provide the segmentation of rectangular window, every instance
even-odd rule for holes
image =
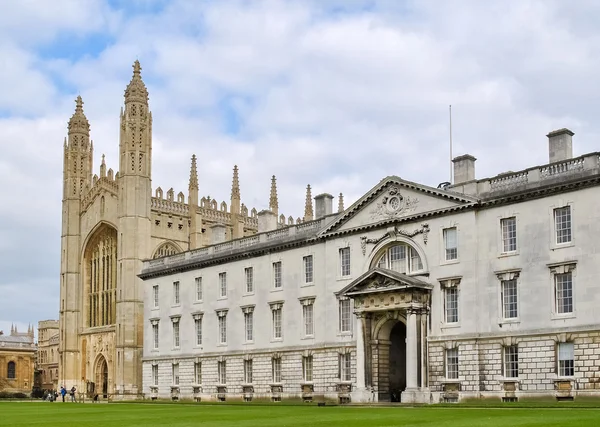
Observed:
[[[158,308],[159,306],[159,287],[158,285],[154,285],[153,288],[153,304],[154,308]]]
[[[303,312],[303,316],[304,330],[305,336],[314,336],[314,324],[313,320],[314,308],[312,304],[302,305]]]
[[[202,363],[200,362],[195,362],[194,367],[194,376],[195,384],[202,384]]]
[[[280,383],[281,381],[281,358],[272,358],[272,377],[273,383]]]
[[[252,342],[253,340],[253,312],[246,312],[248,313],[244,313],[245,331],[245,341],[248,342]]]
[[[305,283],[312,283],[313,281],[313,259],[312,255],[311,255],[303,257]]]
[[[341,381],[351,381],[351,354],[349,353],[339,354],[339,377]]]
[[[179,330],[180,332],[179,323],[178,321],[172,323],[173,327],[173,344],[174,348],[179,348],[180,346],[180,337]]]
[[[340,273],[342,277],[349,276],[350,276],[351,273],[350,268],[350,249],[351,248],[347,247],[346,248],[342,248],[339,250],[340,262]]]
[[[555,289],[555,295],[556,313],[563,314],[573,313],[573,292],[572,271],[567,273],[554,275]]]
[[[175,281],[177,282],[173,282],[173,304],[177,305],[180,304],[180,285],[179,281]]]
[[[197,277],[196,279],[195,277],[196,297],[196,301],[202,301],[203,299],[203,292],[202,277]]]
[[[444,289],[444,295],[445,323],[456,323],[459,321],[458,300],[458,287],[450,287]]]
[[[253,363],[252,359],[247,359],[249,360],[244,360],[244,382],[247,384],[251,384],[253,381]]]
[[[303,381],[306,382],[312,382],[313,380],[313,357],[311,356],[304,356],[302,360],[303,364]]]
[[[226,274],[227,273],[223,272],[219,274],[219,283],[220,297],[227,297],[227,279]]]
[[[518,346],[516,345],[504,347],[504,376],[507,378],[518,378]]]
[[[517,282],[516,278],[511,280],[503,280],[501,283],[501,296],[503,311],[503,319],[513,319],[518,317],[517,287]]]
[[[505,218],[501,220],[502,243],[503,253],[513,252],[517,250],[516,220],[516,217],[511,217],[509,218]]]
[[[202,344],[202,318],[199,318],[195,319],[195,323],[196,341],[196,346],[201,346]]]
[[[446,379],[458,379],[459,371],[458,351],[458,347],[450,349],[446,349]]]
[[[443,234],[445,249],[445,261],[456,260],[458,257],[457,234],[457,230],[454,226],[453,228],[448,228],[443,230]]]
[[[218,376],[219,384],[226,384],[226,361],[219,361],[218,364]]]
[[[277,309],[273,309],[272,312],[273,334],[273,338],[278,339],[282,338],[282,310],[283,309],[279,308]]]
[[[249,268],[245,268],[245,272],[246,290],[247,293],[251,293],[254,291],[253,288],[253,268],[251,267],[247,267]]]
[[[570,243],[572,240],[571,211],[571,206],[565,206],[565,207],[554,209],[555,230],[556,234],[556,243],[559,244]]]
[[[173,384],[175,385],[179,385],[179,364],[177,363],[173,364],[172,365],[172,374]]]
[[[574,344],[571,342],[558,343],[558,375],[563,377],[567,377],[574,376]]]
[[[152,383],[154,386],[158,386],[158,365],[152,365]]]
[[[227,328],[226,317],[225,315],[218,317],[219,321],[219,334],[220,344],[226,344],[227,342]]]
[[[351,300],[349,299],[339,300],[339,328],[340,332],[352,332],[351,315]]]
[[[274,284],[274,288],[281,288],[282,286],[282,263],[280,262],[276,262],[274,263],[273,264],[273,272]]]
[[[154,349],[158,349],[159,347],[159,326],[158,324],[154,324],[152,325],[153,337],[153,347]]]

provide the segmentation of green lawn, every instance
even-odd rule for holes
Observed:
[[[346,427],[421,426],[461,427],[470,426],[505,426],[509,427],[532,426],[591,426],[596,427],[600,425],[600,408],[581,408],[565,406],[552,408],[528,408],[516,407],[492,408],[438,407],[434,406],[414,408],[404,407],[341,407],[291,406],[199,405],[177,404],[76,404],[57,402],[0,402],[0,426],[21,427],[42,426],[93,427],[165,426],[182,427],[195,426],[244,427],[254,426],[267,427],[289,427],[300,426],[319,427],[342,426]]]

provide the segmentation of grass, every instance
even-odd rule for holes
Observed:
[[[261,406],[190,404],[131,403],[115,404],[77,404],[57,402],[0,402],[0,426],[20,427],[45,426],[135,427],[168,426],[178,427],[205,426],[232,427],[292,427],[299,426],[322,427],[340,426],[349,427],[435,426],[452,427],[479,426],[499,427],[558,426],[597,427],[600,419],[600,407],[575,407],[568,404],[544,408],[523,407],[506,405],[501,408],[488,407],[468,407],[461,405],[446,407],[436,405],[424,407],[371,407],[333,406],[329,407],[265,405]]]

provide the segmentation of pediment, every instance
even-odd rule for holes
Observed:
[[[415,289],[430,291],[434,286],[420,279],[390,270],[381,268],[373,268],[356,279],[338,293],[339,296],[345,296],[352,297],[363,294],[410,290]]]
[[[383,180],[340,215],[321,234],[357,229],[374,224],[385,223],[405,219],[415,218],[415,220],[451,210],[457,210],[477,203],[478,199],[445,190],[442,190],[403,180],[398,177],[389,177]]]

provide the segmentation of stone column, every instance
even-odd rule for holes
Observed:
[[[363,318],[364,320],[364,313],[356,313],[356,387],[359,389],[365,389],[365,354],[364,331]]]
[[[406,386],[407,390],[418,388],[417,379],[417,360],[418,362],[417,353],[417,316],[415,311],[409,308],[407,311],[406,340]]]

